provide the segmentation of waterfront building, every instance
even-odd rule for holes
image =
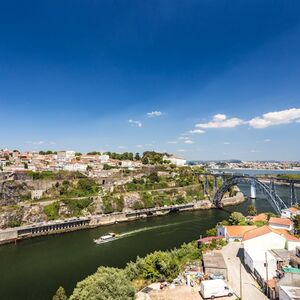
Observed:
[[[278,229],[283,229],[291,232],[293,229],[293,222],[289,219],[285,218],[271,217],[269,220],[269,225],[271,228]]]
[[[300,215],[300,209],[299,209],[295,207],[289,207],[291,208],[283,209],[281,212],[281,217],[284,218],[290,218],[290,219],[295,217],[296,215]]]
[[[256,228],[256,226],[246,225],[247,226],[231,225],[226,226],[222,225],[223,226],[217,226],[217,236],[221,236],[224,237],[227,242],[232,242],[237,240],[240,241],[243,239],[245,233],[251,230]]]

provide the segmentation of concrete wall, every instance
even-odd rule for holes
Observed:
[[[0,243],[7,241],[8,241],[12,240],[17,239],[18,236],[17,231],[18,230],[10,229],[12,230],[8,230],[0,231]]]

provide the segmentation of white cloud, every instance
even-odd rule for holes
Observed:
[[[194,134],[201,134],[205,133],[205,131],[201,129],[193,129],[195,130],[190,130],[189,133]]]
[[[186,136],[181,136],[177,138],[180,140],[189,140],[190,138]]]
[[[194,144],[194,141],[187,139],[189,140],[185,140],[184,143],[187,144]]]
[[[264,139],[264,142],[271,142],[273,140],[269,139]]]
[[[177,141],[169,141],[166,143],[171,144],[177,144],[179,142]]]
[[[154,145],[150,143],[144,145],[148,147],[149,147]]]
[[[222,114],[216,114],[215,116],[214,114],[212,121],[210,121],[206,123],[202,123],[196,124],[196,127],[199,128],[203,129],[214,128],[233,128],[240,125],[244,124],[246,123],[242,120],[238,118],[234,117],[235,118],[230,118],[228,119],[226,115]]]
[[[119,149],[125,149],[126,147],[122,145],[118,146]]]
[[[266,128],[270,126],[282,124],[286,124],[294,122],[300,122],[300,108],[293,108],[289,109],[275,112],[270,112],[266,113],[259,117],[256,117],[252,119],[248,122],[251,127],[258,128]]]
[[[45,141],[28,141],[25,143],[29,144],[36,145],[41,145],[45,144]]]
[[[230,145],[230,142],[224,142],[224,145]]]
[[[128,122],[133,126],[142,127],[142,123],[140,121],[136,120],[129,119]]]
[[[151,111],[153,112],[148,112],[146,115],[151,118],[156,117],[158,117],[162,115],[162,112],[160,111]]]
[[[178,149],[175,151],[180,152],[186,152],[186,150],[184,149]]]
[[[249,152],[254,153],[259,153],[261,151],[256,150],[252,150]]]
[[[136,145],[137,148],[143,148],[143,145]]]

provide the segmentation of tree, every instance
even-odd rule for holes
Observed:
[[[299,234],[300,230],[300,215],[297,215],[295,216],[293,222],[294,220],[294,227],[297,234]]]
[[[135,157],[134,159],[138,161],[138,160],[142,159],[141,158],[139,153],[137,153],[136,152]]]
[[[53,300],[67,300],[67,296],[64,288],[60,286],[57,290],[55,294],[52,299]]]
[[[255,207],[256,206],[250,205],[249,205],[247,210],[248,214],[248,215],[253,216],[257,215],[257,211]]]
[[[206,235],[209,236],[216,236],[217,234],[217,229],[215,228],[210,228],[212,229],[208,229],[206,232]]]
[[[129,279],[126,275],[125,271],[120,269],[108,267],[100,267],[94,274],[90,276],[78,283],[72,294],[69,299],[72,300],[83,300],[87,299],[100,300],[133,300],[135,297],[135,292],[134,288]]]
[[[232,225],[238,225],[246,220],[245,219],[245,218],[242,213],[238,212],[235,212],[231,213],[231,214],[229,218],[229,223]]]

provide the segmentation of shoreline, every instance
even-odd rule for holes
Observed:
[[[114,213],[107,215],[95,215],[84,218],[74,218],[67,220],[31,224],[27,226],[15,227],[0,230],[0,246],[6,244],[13,243],[17,244],[17,242],[26,239],[50,235],[62,234],[79,230],[91,229],[102,226],[107,226],[119,223],[135,221],[141,219],[163,216],[170,213],[199,210],[217,209],[210,200],[197,200],[199,201],[191,202],[186,204],[142,210],[131,212]],[[236,196],[222,199],[224,207],[237,205],[247,201],[242,192],[238,192]]]

